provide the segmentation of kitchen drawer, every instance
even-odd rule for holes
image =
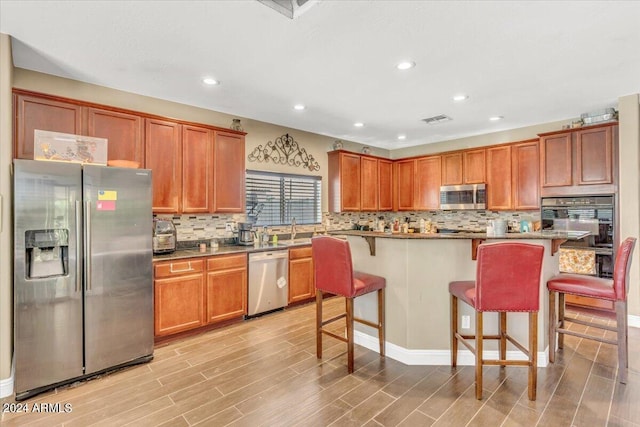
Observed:
[[[245,253],[241,255],[218,256],[207,259],[207,271],[218,270],[223,270],[237,268],[246,268],[247,262],[247,257]]]
[[[154,270],[154,277],[159,278],[183,275],[184,274],[191,274],[201,272],[203,271],[204,263],[202,259],[197,260],[178,260],[170,262],[160,263],[156,264]]]
[[[308,247],[297,248],[293,248],[289,249],[289,259],[291,260],[304,258],[308,258],[312,257],[312,250],[311,246],[306,246]]]

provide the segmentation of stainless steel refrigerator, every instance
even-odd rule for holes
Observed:
[[[21,400],[60,384],[100,373],[112,368],[148,361],[153,357],[152,205],[151,171],[57,162],[14,160],[14,335],[16,399]]]

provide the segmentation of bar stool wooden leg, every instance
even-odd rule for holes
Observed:
[[[549,292],[549,299],[548,303],[549,315],[548,335],[549,347],[549,362],[553,364],[555,360],[556,344],[556,329],[558,320],[556,315],[555,292]]]
[[[323,295],[321,290],[316,290],[316,333],[317,355],[318,359],[322,358],[322,318],[323,314],[322,313]]]
[[[558,293],[558,319],[557,323],[558,327],[564,329],[565,327],[565,293]],[[562,349],[564,346],[564,334],[558,332],[557,348]]]
[[[528,398],[533,401],[536,400],[537,382],[537,345],[538,323],[538,312],[529,312],[529,364],[528,387]]]
[[[348,373],[353,373],[354,369],[354,309],[353,298],[345,298],[346,302],[346,317],[347,335],[348,357]]]
[[[475,375],[476,383],[476,397],[478,400],[482,399],[483,366],[483,313],[477,310],[476,315],[476,333],[475,340],[476,371]]]
[[[620,383],[625,384],[627,383],[628,358],[627,311],[626,302],[622,301],[616,301],[615,306],[617,326],[617,333],[618,361],[619,379]]]
[[[507,312],[499,312],[500,330],[500,352],[499,356],[501,360],[506,360],[507,336]],[[501,367],[505,367],[507,365],[502,364]]]
[[[451,366],[456,368],[457,364],[458,342],[456,336],[458,325],[457,319],[458,317],[458,298],[451,294],[450,302],[451,324],[450,330],[451,344]]]
[[[385,322],[385,289],[380,289],[377,291],[378,299],[378,329],[380,354],[381,358],[385,356],[385,332],[384,328]]]

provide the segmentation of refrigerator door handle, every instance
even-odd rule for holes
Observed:
[[[75,288],[76,292],[80,292],[82,285],[82,260],[81,246],[79,238],[82,234],[81,221],[81,202],[76,200],[75,205],[75,219],[76,223],[75,225],[76,231],[75,235],[77,236],[76,239],[76,281]]]
[[[92,231],[91,222],[91,202],[86,200],[85,213],[85,256],[84,260],[85,268],[85,290],[90,291],[92,287],[91,280],[91,256],[92,258],[91,249],[91,229]]]

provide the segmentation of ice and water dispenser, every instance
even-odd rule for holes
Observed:
[[[69,234],[67,229],[47,229],[45,230],[26,230],[25,235],[26,263],[26,274],[28,279],[44,278],[65,275],[68,271],[68,250]]]

